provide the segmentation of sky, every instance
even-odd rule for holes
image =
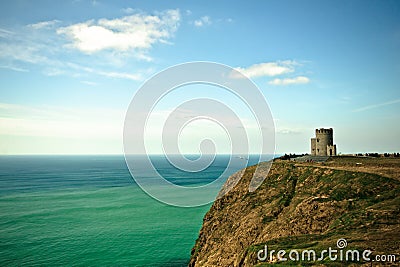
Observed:
[[[266,99],[274,118],[276,137],[276,153],[304,153],[310,151],[310,139],[314,134],[315,128],[334,127],[334,140],[340,153],[373,152],[400,152],[400,23],[400,1],[142,1],[107,1],[103,0],[37,1],[0,1],[0,154],[123,154],[122,136],[125,114],[132,98],[144,82],[160,71],[177,64],[195,61],[209,61],[227,65],[240,71],[256,84]],[[244,118],[247,114],[237,101],[216,87],[201,85],[184,88],[167,98],[154,110],[154,125],[161,125],[179,99],[211,96],[238,108],[239,117]],[[196,153],[203,133],[209,133],[222,147],[219,153],[227,153],[226,134],[220,126],[204,121],[198,121],[184,131],[180,147],[183,153]],[[162,146],[156,141],[157,135],[148,134],[148,153],[162,153]],[[246,124],[249,129],[254,125],[250,122]]]

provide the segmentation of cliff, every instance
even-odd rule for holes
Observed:
[[[396,159],[363,159],[338,157],[323,164],[299,163],[284,161],[275,161],[262,185],[255,192],[249,192],[248,187],[255,167],[248,167],[243,177],[229,193],[215,201],[203,220],[203,225],[193,249],[189,266],[262,266],[268,263],[257,260],[257,252],[268,244],[268,250],[311,249],[320,251],[329,247],[336,247],[336,241],[341,238],[345,238],[348,244],[347,248],[372,250],[374,254],[396,254],[399,261],[400,245],[400,183],[399,179],[400,161]],[[331,265],[335,263],[326,258],[320,264]]]

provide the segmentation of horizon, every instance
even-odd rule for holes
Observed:
[[[308,152],[301,152],[297,153],[293,152],[283,152],[285,153],[265,154],[247,154],[243,153],[233,154],[226,153],[210,154],[197,154],[193,153],[189,154],[150,154],[152,153],[144,154],[123,154],[125,153],[117,154],[72,154],[74,153],[68,154],[59,154],[55,153],[47,154],[34,153],[30,154],[0,154],[0,158],[2,156],[120,156],[125,157],[126,155],[135,156],[167,156],[165,155],[172,156],[199,156],[203,155],[208,156],[269,156],[273,155],[274,158],[283,156],[284,155],[312,155]],[[390,155],[395,154],[400,152],[395,151],[391,152],[385,151],[386,152],[369,151],[364,152],[359,152],[347,153],[345,154],[341,153],[335,156],[330,157],[351,156],[356,156],[361,153],[363,157],[366,154],[373,154],[377,153],[379,155],[389,154]]]

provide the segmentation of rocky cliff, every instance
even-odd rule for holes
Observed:
[[[336,247],[336,241],[341,238],[346,238],[347,248],[372,250],[374,254],[395,254],[400,261],[400,187],[399,174],[400,160],[386,161],[338,157],[324,164],[298,163],[283,161],[275,161],[262,185],[255,192],[249,192],[248,188],[255,167],[248,167],[243,177],[231,191],[215,202],[203,219],[203,225],[193,249],[189,266],[262,266],[267,263],[257,259],[257,253],[267,245],[269,250],[310,249],[320,251],[329,247]],[[319,264],[334,265],[336,264],[326,257]]]

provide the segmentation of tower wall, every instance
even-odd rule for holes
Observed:
[[[329,155],[328,150],[328,146],[333,146],[333,130],[332,128],[328,129],[320,128],[322,129],[316,129],[316,155],[322,156],[326,156]]]
[[[336,145],[328,145],[327,148],[327,155],[330,156],[336,156]]]
[[[311,155],[315,156],[316,154],[316,138],[311,138]]]

